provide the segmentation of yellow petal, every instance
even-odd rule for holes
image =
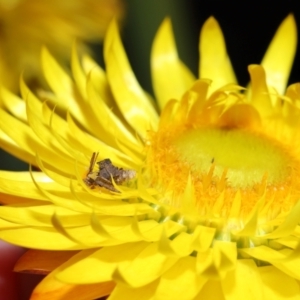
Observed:
[[[2,109],[0,107],[0,124],[1,130],[2,130],[11,138],[17,143],[20,148],[32,155],[36,153],[32,150],[32,146],[34,146],[39,143],[36,136],[34,134],[30,127],[19,120],[15,118]]]
[[[28,248],[35,249],[60,250],[75,250],[80,249],[83,247],[77,243],[75,243],[52,228],[17,228],[19,229],[3,230],[0,231],[0,238],[10,243]]]
[[[52,89],[55,93],[55,99],[58,104],[65,109],[69,109],[76,118],[84,125],[89,126],[93,119],[91,115],[88,118],[85,114],[90,112],[86,106],[84,110],[81,106],[82,106],[84,102],[83,99],[79,94],[73,82],[69,76],[57,62],[55,59],[45,47],[43,47],[41,55],[42,57],[42,65],[45,77],[48,83]]]
[[[152,220],[137,221],[135,218],[134,221],[131,226],[131,228],[136,235],[142,238],[142,240],[151,241],[160,241],[162,237],[163,231],[164,233],[166,238],[167,238],[181,231],[182,230],[182,226],[177,223],[170,220],[162,224]],[[166,249],[162,249],[161,245],[159,245],[159,250],[166,254]],[[171,253],[174,254],[174,252]]]
[[[280,251],[279,252],[284,255],[284,259],[283,260],[279,259],[279,262],[275,260],[271,262],[274,266],[286,274],[295,279],[300,280],[299,270],[300,266],[299,247],[298,245],[298,248],[294,250],[288,249],[284,249]]]
[[[65,227],[69,227],[86,225],[90,223],[90,216],[86,214],[74,212],[74,211],[60,207],[56,207],[53,205],[44,205],[34,206],[30,205],[32,206],[16,207],[4,206],[0,207],[0,212],[1,218],[11,222],[25,225],[34,226],[41,226],[52,227],[51,219],[54,213],[56,213]]]
[[[119,266],[118,271],[114,273],[114,278],[117,282],[119,281],[124,282],[133,287],[140,287],[149,283],[155,280],[159,277],[172,266],[175,264],[179,257],[174,256],[170,256],[163,254],[158,251],[158,243],[151,243],[146,246],[142,251],[135,256],[135,258],[130,261],[126,264]]]
[[[91,116],[93,119],[94,128],[98,129],[93,131],[94,136],[97,137],[102,141],[117,148],[118,144],[117,140],[128,142],[129,146],[136,148],[138,147],[136,138],[133,132],[126,123],[116,106],[113,110],[111,108],[115,105],[103,70],[98,67],[93,66],[86,76],[80,64],[76,51],[73,47],[72,58],[72,69],[81,93],[85,100],[87,105],[89,105],[92,112]],[[114,149],[109,150],[113,151]]]
[[[115,270],[119,265],[128,264],[128,262],[134,259],[141,251],[147,247],[147,243],[143,242],[136,243],[128,243],[116,246],[106,247],[99,250],[89,250],[83,251],[74,256],[67,262],[60,267],[56,276],[60,280],[67,283],[82,284],[95,283],[103,281],[108,281],[112,279],[112,276]]]
[[[249,65],[248,68],[250,74],[251,80],[250,94],[251,96],[251,102],[257,110],[258,110],[262,117],[270,116],[273,112],[273,110],[271,100],[267,86],[266,81],[266,75],[264,70],[262,66],[258,65]]]
[[[191,72],[183,64],[178,57],[174,38],[171,26],[170,19],[166,18],[163,22],[158,31],[154,40],[151,53],[151,70],[153,86],[155,94],[161,109],[163,109],[166,103],[171,99],[175,99],[180,100],[182,95],[189,89],[195,80],[195,79]]]
[[[254,109],[251,105],[244,103],[245,104],[240,104],[230,107],[221,117],[219,123],[222,126],[226,125],[229,128],[256,128],[260,126],[261,124],[261,119],[259,114],[256,109]]]
[[[194,232],[198,231],[199,233],[199,235],[194,242],[194,249],[201,252],[207,251],[213,242],[216,231],[216,229],[215,228],[202,226],[198,225]]]
[[[119,119],[107,104],[106,104],[93,86],[92,81],[93,71],[88,78],[87,84],[87,88],[88,100],[91,107],[93,111],[97,112],[101,112],[101,118],[98,118],[98,125],[96,128],[100,129],[93,134],[104,142],[107,142],[111,145],[118,149],[119,145],[118,141],[121,141],[131,148],[136,148],[140,146],[133,130],[129,128],[129,127],[123,117]]]
[[[14,267],[14,272],[26,272],[38,274],[47,274],[54,270],[73,256],[79,252],[77,251],[58,251],[28,250],[21,256],[17,262]]]
[[[227,274],[224,280],[221,281],[222,287],[224,294],[224,298],[227,300],[235,300],[239,299],[250,300],[260,300],[267,299],[263,297],[263,292],[262,281],[259,273],[258,268],[253,260],[247,259],[237,261],[236,269]]]
[[[105,58],[107,75],[111,89],[119,108],[128,122],[132,127],[141,137],[145,137],[147,130],[156,128],[158,123],[158,115],[145,92],[140,87],[130,66],[120,39],[116,23],[112,22],[109,28],[105,44]]]
[[[91,135],[81,130],[73,119],[69,114],[67,118],[70,134],[72,133],[72,136],[70,136],[70,141],[74,147],[76,149],[80,152],[84,154],[90,159],[92,152],[99,152],[102,158],[110,157],[110,158],[116,165],[121,166],[125,168],[131,168],[133,164],[132,160],[128,156],[124,154],[114,147],[109,146],[105,141],[104,137],[104,142],[95,138]],[[116,137],[120,137],[118,133],[115,133],[116,136],[114,134],[110,135]],[[88,166],[88,159],[86,162],[86,166]],[[104,131],[100,131],[100,133]]]
[[[115,283],[111,282],[106,282],[93,284],[79,285],[73,285],[62,283],[55,279],[55,271],[53,271],[40,282],[34,290],[31,296],[30,300],[54,300],[52,299],[61,300],[67,300],[71,299],[82,300],[87,300],[94,299],[108,295],[111,293],[115,286]]]
[[[27,121],[26,112],[25,101],[22,99],[18,97],[5,88],[6,87],[1,86],[0,93],[1,96],[1,100],[5,106],[14,116],[23,121]]]
[[[41,52],[42,62],[42,67],[46,78],[48,83],[51,87],[55,94],[64,97],[69,100],[71,100],[70,96],[73,96],[74,87],[73,83],[69,76],[61,67],[56,61],[54,57],[50,53],[46,47],[43,47]],[[66,104],[71,104],[70,102]]]
[[[36,186],[42,194],[42,195],[46,196],[46,198],[54,204],[63,207],[68,208],[75,211],[84,212],[90,212],[90,209],[85,205],[81,202],[77,201],[72,195],[71,192],[67,192],[67,196],[66,198],[66,193],[61,193],[60,196],[55,195],[55,193],[53,193],[49,192],[44,189],[37,183],[36,182]],[[33,179],[34,181],[34,176]]]
[[[262,267],[258,268],[262,281],[262,286],[265,299],[283,300],[287,299],[294,300],[300,300],[300,294],[299,285],[297,281],[293,278],[286,274],[282,272],[273,266]]]
[[[299,98],[300,92],[300,83],[296,83],[291,85],[287,88],[286,95],[287,99],[284,104],[282,112],[284,117],[285,117],[286,122],[296,127],[299,123],[299,102],[296,100]]]
[[[53,168],[48,164],[42,161],[41,157],[38,155],[36,155],[36,162],[38,167],[43,173],[49,177],[49,179],[52,179],[54,184],[55,183],[58,184],[58,190],[64,191],[67,189],[65,189],[66,187],[69,191],[70,184],[71,178],[70,180],[70,176],[71,175],[67,176],[64,174],[60,174]],[[34,176],[33,174],[34,180],[36,182],[38,182]],[[50,190],[47,187],[46,188],[46,190]],[[42,186],[45,188],[43,185],[39,185]],[[86,170],[82,171],[85,172],[85,171]],[[82,179],[81,176],[80,179]]]
[[[33,205],[37,205],[42,203],[39,201],[37,201],[23,197],[19,197],[11,195],[12,194],[8,194],[2,193],[0,191],[0,205],[2,204],[7,205],[20,204]]]
[[[24,227],[23,225],[12,223],[7,221],[0,218],[0,226],[1,230],[6,229],[22,228]]]
[[[53,225],[58,232],[76,244],[83,249],[106,246],[119,245],[125,243],[134,242],[142,240],[141,235],[136,234],[132,227],[132,217],[102,217],[102,218],[98,216],[99,219],[97,223],[95,216],[91,222],[91,226],[80,226],[72,228],[64,227],[63,224],[58,215],[54,214],[52,220]]]
[[[199,236],[203,233],[203,229],[199,225],[195,230],[192,235],[185,232],[183,232],[179,233],[174,239],[170,240],[164,232],[159,242],[159,250],[163,253],[169,255],[175,255],[181,257],[187,256],[191,254],[194,249],[195,245],[199,246]]]
[[[193,299],[197,300],[225,300],[223,292],[220,281],[213,280],[209,280],[204,286],[201,290],[199,294]],[[239,300],[238,298],[235,300]]]
[[[273,239],[291,235],[299,222],[300,204],[300,202],[297,202],[296,204],[291,210],[280,225],[272,232],[263,236],[264,239]]]
[[[197,120],[201,114],[203,109],[206,104],[207,98],[206,100],[209,87],[212,81],[208,79],[200,79],[196,81],[191,89],[191,91],[195,92],[197,96],[196,100],[192,105],[189,113],[189,117],[193,120]]]
[[[297,31],[294,16],[290,13],[281,24],[274,36],[263,59],[261,63],[266,72],[268,85],[274,87],[281,94],[283,94],[286,88],[293,62],[296,51],[297,41]]]
[[[117,300],[124,299],[137,300],[143,300],[156,299],[154,296],[158,281],[154,282],[140,288],[131,288],[125,285],[121,284],[117,284],[117,285],[111,294],[109,298],[109,300]]]
[[[109,108],[115,106],[115,102],[108,83],[107,77],[105,72],[90,56],[86,55],[84,55],[82,59],[82,66],[85,72],[91,79],[92,84],[97,93],[106,104]]]
[[[28,122],[30,127],[40,139],[40,140],[44,142],[46,148],[53,151],[52,157],[58,155],[64,157],[65,160],[70,160],[70,156],[68,152],[66,148],[69,148],[67,144],[64,145],[64,147],[58,143],[56,139],[53,138],[53,134],[46,125],[42,119],[43,109],[42,103],[36,98],[26,85],[22,79],[21,81],[21,90],[23,97],[27,99],[27,106],[26,104]],[[63,162],[62,164],[59,163],[61,167],[66,167],[66,165],[63,166]],[[68,149],[71,154],[73,150]],[[58,156],[55,160],[58,162]],[[63,170],[67,172],[67,169]]]
[[[81,66],[78,55],[77,50],[76,42],[74,40],[72,47],[71,60],[71,64],[72,72],[76,85],[77,86],[82,97],[85,99],[87,98],[86,91],[86,77]]]
[[[37,153],[45,160],[49,162],[49,158],[56,160],[57,164],[60,164],[59,171],[60,173],[62,168],[66,173],[73,173],[73,164],[64,157],[58,153],[52,151],[45,146],[34,133],[34,131],[27,125],[17,119],[13,117],[2,109],[0,109],[0,125],[7,135],[9,135],[19,146],[21,148],[33,156]]]
[[[199,78],[207,78],[212,80],[212,86],[213,90],[221,87],[229,83],[235,83],[236,79],[231,64],[230,60],[227,53],[224,38],[218,22],[211,16],[204,24],[201,31],[199,45],[200,58],[199,71]]]
[[[287,236],[287,237],[276,239],[275,242],[292,249],[296,249],[298,245],[299,241],[299,238],[295,236]]]
[[[239,251],[242,253],[245,253],[255,258],[265,261],[270,262],[277,261],[281,260],[285,258],[283,254],[280,253],[280,252],[265,246],[259,246],[257,247],[240,249]]]
[[[36,164],[35,157],[33,154],[29,153],[25,150],[24,149],[19,147],[17,143],[8,135],[0,129],[0,136],[1,148],[12,155],[21,160],[25,161],[30,164],[33,165],[35,165]]]
[[[299,267],[300,269],[299,247],[294,250],[289,249],[285,249],[281,251],[277,251],[268,247],[264,246],[260,246],[258,247],[239,250],[242,252],[244,252],[253,257],[263,261],[266,261],[273,265],[280,270],[298,280],[300,280]]]
[[[192,300],[197,295],[200,290],[204,285],[206,283],[207,279],[198,275],[196,269],[195,257],[188,256],[181,259],[172,267],[164,274],[162,275],[157,288],[155,295],[155,300],[181,300],[183,299],[188,300]]]
[[[237,255],[236,248],[236,244],[232,242],[216,241],[214,247],[210,248],[204,252],[198,252],[197,259],[197,269],[198,273],[207,278],[217,280],[226,276],[228,272],[234,269],[236,265],[236,259]]]
[[[30,199],[34,199],[44,201],[49,201],[42,193],[41,194],[34,184],[28,172],[19,172],[17,178],[15,172],[4,171],[0,171],[0,191],[7,193],[11,195],[22,197]],[[46,188],[46,186],[51,187],[55,190],[57,184],[55,183],[52,184],[51,182],[43,184],[41,181],[41,185]],[[23,180],[20,177],[25,174],[30,178],[31,182]],[[10,180],[9,176],[13,176]],[[26,189],[26,193],[24,193],[24,189]],[[39,178],[36,179],[39,180]],[[49,181],[49,177],[48,180]]]
[[[32,183],[32,177],[31,175],[33,174],[36,181],[41,182],[39,183],[53,184],[53,189],[59,188],[59,185],[51,180],[48,176],[40,172],[31,172],[32,174],[29,174],[31,173],[26,171],[15,173],[17,172],[9,171],[0,171],[0,176],[1,178],[5,178],[11,180],[15,180],[21,182]],[[18,176],[15,175],[17,174]]]

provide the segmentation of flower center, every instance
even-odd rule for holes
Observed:
[[[264,207],[268,207],[268,214],[267,219],[272,219],[281,211],[289,211],[299,197],[298,179],[299,165],[286,148],[277,141],[262,134],[243,129],[213,128],[169,128],[162,128],[150,137],[149,150],[147,160],[147,166],[153,186],[160,192],[160,202],[184,214],[195,215],[211,218],[212,213],[226,218],[232,215],[232,211],[238,207],[237,217],[246,219],[260,199],[264,199]]]
[[[214,163],[213,177],[221,178],[224,170],[227,170],[226,179],[227,185],[234,188],[250,188],[262,182],[263,178],[266,177],[268,185],[277,185],[286,180],[289,173],[289,158],[281,148],[265,138],[241,130],[213,129],[196,129],[185,132],[174,140],[174,145],[179,157],[190,165],[192,171],[198,173],[207,174]]]

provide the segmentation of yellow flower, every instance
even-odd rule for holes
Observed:
[[[200,35],[200,51],[199,80],[195,78],[178,58],[169,20],[164,21],[156,36],[153,46],[151,61],[154,89],[160,109],[156,108],[155,103],[140,87],[131,69],[121,43],[116,24],[112,23],[107,34],[104,52],[107,74],[86,55],[80,61],[74,46],[71,61],[73,80],[69,77],[44,47],[42,54],[42,64],[45,76],[53,92],[44,92],[36,96],[21,80],[21,90],[24,101],[2,88],[1,97],[4,109],[0,110],[0,135],[2,147],[17,156],[39,167],[43,172],[0,172],[1,201],[8,205],[0,207],[0,238],[11,243],[32,248],[15,267],[17,271],[34,270],[40,272],[51,272],[35,289],[31,299],[73,299],[92,299],[109,293],[111,299],[299,299],[300,229],[298,225],[300,212],[299,191],[300,153],[299,106],[300,84],[290,85],[284,95],[278,94],[284,91],[296,47],[296,31],[294,19],[290,14],[284,21],[278,30],[261,65],[250,65],[251,86],[247,91],[236,84],[220,28],[212,17],[205,24]],[[99,152],[99,159],[91,156],[93,152]]]
[[[41,75],[39,56],[42,45],[46,45],[54,54],[66,60],[69,58],[70,46],[75,38],[83,42],[99,42],[103,37],[108,24],[113,16],[120,18],[123,11],[121,0],[69,0],[63,1],[55,0],[51,1],[31,0],[0,0],[0,82],[10,89],[17,90],[19,85],[19,77],[21,72],[25,70],[25,77],[31,80],[38,80]],[[84,44],[80,45],[83,49]]]

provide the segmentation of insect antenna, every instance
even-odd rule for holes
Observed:
[[[88,174],[92,173],[93,170],[96,163],[97,158],[99,153],[97,152],[93,152],[90,162],[89,168],[88,170]]]

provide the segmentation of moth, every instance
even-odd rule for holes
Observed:
[[[102,187],[109,190],[115,192],[119,191],[113,186],[113,181],[118,185],[120,185],[128,180],[133,179],[136,175],[136,170],[124,170],[123,168],[119,168],[113,165],[110,159],[107,158],[103,160],[97,162],[98,153],[94,152],[92,155],[88,171],[84,181],[86,185],[93,189],[93,188],[97,187]],[[94,172],[95,165],[98,164],[98,170]]]

